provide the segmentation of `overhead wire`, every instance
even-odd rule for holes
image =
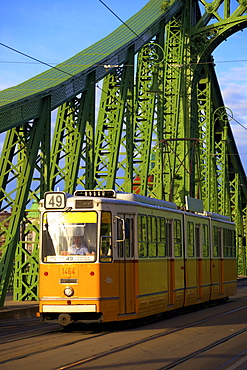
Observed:
[[[139,38],[142,39],[130,26],[119,17],[116,13],[101,0],[98,1],[103,4],[118,20],[123,24],[134,34]]]
[[[34,62],[21,61],[1,60],[0,59],[0,63],[7,64],[39,64],[41,63],[46,65],[52,68],[57,68],[53,66],[58,64],[63,63],[64,66],[85,66],[92,67],[96,66],[96,67],[100,66],[104,66],[105,65],[97,64],[88,64],[74,63],[70,63],[66,64],[65,62],[51,62],[47,63],[47,62],[40,61],[37,59],[30,56],[28,57],[35,60]],[[178,67],[181,68],[182,66],[197,65],[206,65],[213,64],[215,65],[225,63],[236,63],[247,62],[247,59],[238,59],[234,60],[222,60],[216,61],[198,62],[176,65],[173,64],[174,67]],[[128,66],[132,67],[137,65],[127,64],[124,66]],[[68,72],[64,71],[61,69],[59,69],[61,72],[69,74]],[[29,55],[20,52],[19,53],[23,55],[27,56]],[[6,45],[6,46],[14,51],[15,49],[11,48]]]
[[[73,75],[57,67],[53,66],[52,65],[42,61],[39,59],[33,57],[16,49],[13,48],[5,44],[0,42],[0,45],[13,51],[17,53],[33,60],[37,62],[42,64],[59,71],[73,77]]]
[[[231,117],[232,121],[233,120],[239,125],[246,130],[247,130],[247,127],[246,127],[237,120],[235,118]]]

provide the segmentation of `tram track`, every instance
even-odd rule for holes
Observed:
[[[104,333],[91,334],[89,338],[84,338],[80,340],[77,338],[73,340],[69,341],[65,341],[64,343],[58,343],[57,345],[49,346],[45,349],[43,348],[39,350],[32,351],[28,353],[24,353],[17,356],[6,359],[2,361],[0,359],[0,365],[5,364],[9,362],[15,361],[19,359],[24,358],[30,357],[38,354],[55,350],[59,348],[59,349],[63,347],[72,345],[79,342],[83,342],[94,338],[106,335],[108,333],[102,332]],[[0,344],[7,344],[18,341],[22,341],[27,339],[31,339],[35,337],[57,333],[63,331],[63,328],[59,328],[42,333],[30,335],[28,336],[24,336],[20,338],[6,341],[1,343]]]
[[[156,370],[166,370],[171,369],[179,365],[186,363],[187,361],[192,359],[203,353],[204,353],[238,336],[247,331],[247,328],[245,328],[224,338],[223,339],[211,344],[182,358],[177,361],[163,367],[161,367]],[[101,354],[78,361],[72,364],[57,368],[56,370],[66,370],[80,365],[84,365],[90,362],[101,359],[102,358],[117,352],[123,351],[134,346],[141,344],[145,341],[156,339],[157,337],[153,338],[150,338],[143,341],[139,341],[138,343],[130,343],[129,345],[121,347],[122,348],[117,348],[114,350],[108,351]],[[170,332],[166,334],[171,334],[171,332]]]
[[[247,331],[247,328],[244,328],[226,337],[221,340],[219,340],[201,349],[190,354],[189,355],[179,359],[178,361],[171,363],[168,365],[160,368],[157,370],[165,370],[174,368],[174,367],[187,362],[187,361],[192,359],[196,357],[201,354],[202,354],[228,341],[242,334]]]
[[[62,328],[57,329],[57,328],[55,329],[51,329],[47,331],[41,332],[37,331],[37,329],[32,329],[28,331],[28,333],[20,337],[16,338],[10,338],[17,334],[10,334],[5,336],[4,340],[0,340],[0,345],[14,342],[31,338],[36,337],[47,334],[59,332],[63,330]],[[29,332],[36,332],[36,333],[29,334],[31,333]],[[9,338],[11,339],[8,339]]]
[[[64,370],[79,366],[80,365],[86,365],[86,364],[94,361],[99,360],[107,356],[121,352],[142,344],[148,342],[176,333],[181,332],[186,329],[204,323],[208,322],[213,319],[221,317],[238,311],[247,308],[247,304],[245,306],[214,316],[209,317],[205,319],[194,322],[179,328],[160,333],[143,339],[138,341],[129,343],[120,347],[103,352],[98,354],[67,365],[58,368],[55,370]],[[182,358],[175,362],[169,364],[169,365],[159,368],[161,370],[169,369],[186,362],[186,361],[203,353],[225,342],[230,340],[243,333],[247,331],[247,327],[209,345]]]
[[[62,370],[79,367],[80,366],[88,366],[98,361],[103,361],[109,357],[116,355],[147,345],[152,346],[155,340],[160,340],[171,335],[182,334],[188,329],[195,327],[205,327],[209,325],[210,321],[219,320],[225,316],[230,315],[238,314],[247,308],[247,304],[239,305],[240,299],[231,300],[225,305],[221,305],[225,311],[214,315],[214,312],[219,306],[210,307],[214,310],[209,316],[210,311],[199,310],[195,312],[203,319],[192,321],[193,315],[188,321],[187,319],[190,314],[180,315],[171,318],[177,321],[170,324],[170,319],[162,320],[156,320],[132,326],[130,330],[121,330],[124,328],[117,328],[107,331],[100,331],[85,330],[81,331],[77,326],[75,331],[67,331],[62,328],[54,328],[41,333],[35,333],[23,335],[19,338],[5,338],[4,342],[0,342],[2,355],[5,347],[9,351],[6,355],[0,362],[0,368],[11,368],[11,364],[15,364],[22,359],[31,359],[39,355],[49,356],[52,351],[59,351],[66,347],[72,349],[74,345],[81,348],[90,347],[94,348],[95,342],[100,343],[112,342],[116,347],[111,346],[111,348],[103,351],[107,346],[101,346],[95,351],[77,361],[67,363],[64,361],[62,366],[55,366],[51,369]],[[228,335],[186,355],[175,361],[158,369],[168,369],[184,363],[189,360],[216,347],[225,342],[235,338],[243,333],[247,331],[246,326]],[[131,341],[127,340],[127,333],[132,338],[131,332],[139,331],[143,333],[140,339]],[[159,323],[166,328],[160,329],[153,329],[157,332],[152,335],[146,335],[146,327],[148,332],[150,326],[154,325],[159,328]],[[32,343],[35,336],[40,347],[38,350],[35,346],[28,349],[28,343]],[[119,336],[123,336],[121,344],[114,342],[114,334],[118,334],[119,331]],[[183,326],[178,323],[184,320],[189,322]],[[225,310],[230,303],[231,309]],[[13,341],[12,349],[8,347]],[[13,351],[15,347],[15,354],[13,357]],[[204,312],[208,315],[206,318]]]

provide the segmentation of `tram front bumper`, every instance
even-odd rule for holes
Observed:
[[[61,326],[66,326],[74,322],[94,323],[99,323],[103,321],[103,316],[101,312],[97,312],[97,306],[93,304],[88,304],[66,305],[55,305],[47,304],[43,305],[42,304],[42,308],[40,312],[40,316],[43,321],[49,321],[53,320],[58,321]]]
[[[42,312],[45,313],[72,313],[93,312],[97,312],[97,306],[93,304],[79,304],[77,305],[42,305]]]

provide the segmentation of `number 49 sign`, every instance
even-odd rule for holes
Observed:
[[[44,207],[47,209],[64,209],[66,206],[66,194],[63,192],[46,192],[44,196]]]

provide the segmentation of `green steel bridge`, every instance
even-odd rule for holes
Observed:
[[[214,0],[210,2],[203,0],[150,0],[142,9],[108,36],[66,61],[16,86],[0,92],[0,133],[6,133],[0,160],[0,235],[3,241],[0,248],[0,306],[4,304],[5,295],[11,283],[16,300],[37,300],[38,268],[38,219],[30,216],[29,210],[37,210],[37,204],[46,191],[60,189],[72,194],[77,189],[112,188],[118,191],[135,192],[143,195],[176,202],[180,207],[184,207],[186,196],[202,199],[205,210],[231,216],[237,227],[237,246],[239,273],[246,274],[247,180],[229,123],[233,117],[231,111],[225,107],[215,72],[212,53],[219,44],[236,32],[247,27],[247,0]],[[100,92],[100,105],[95,103]],[[32,232],[33,240],[28,237]]]

